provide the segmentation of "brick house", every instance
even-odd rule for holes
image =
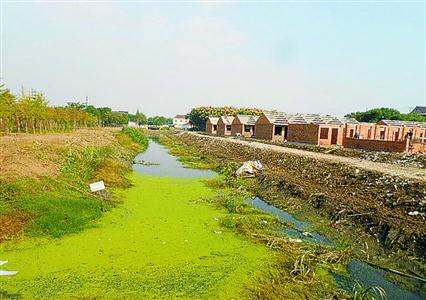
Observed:
[[[206,131],[206,133],[214,135],[217,134],[217,125],[219,118],[217,117],[209,117],[206,122],[206,127],[205,125]]]
[[[255,137],[259,139],[281,141],[287,140],[288,126],[288,115],[282,112],[271,111],[269,112],[264,112],[260,115],[255,124]]]
[[[424,153],[426,150],[426,123],[420,122],[403,121],[397,120],[379,120],[376,124],[370,123],[361,123],[357,126],[353,127],[348,124],[346,127],[346,133],[344,141],[344,147],[374,151],[400,152],[419,153]]]
[[[422,115],[422,116],[426,116],[426,107],[424,106],[416,106],[411,113],[414,113]]]
[[[224,136],[229,136],[231,135],[232,125],[234,118],[233,116],[221,116],[218,121],[217,124],[217,135]]]
[[[345,131],[345,123],[358,123],[355,119],[339,118],[331,116],[323,116],[315,114],[296,114],[294,115],[290,115],[288,119],[289,123],[288,128],[288,137],[286,141],[296,143],[303,143],[315,145],[342,145]]]
[[[258,116],[248,115],[236,115],[236,116],[232,122],[231,135],[235,136],[240,135],[246,137],[251,137],[255,135],[255,126],[256,122],[259,117]]]

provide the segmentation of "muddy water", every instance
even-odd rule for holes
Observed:
[[[392,300],[401,300],[399,299],[415,300],[426,299],[426,285],[418,280],[403,278],[399,276],[371,266],[358,260],[353,260],[348,266],[348,275],[334,274],[338,286],[349,291],[358,283],[362,284],[365,287],[379,286],[385,290],[387,295],[387,299]],[[334,243],[329,240],[322,234],[312,231],[312,223],[300,220],[296,218],[291,214],[269,204],[263,200],[257,197],[252,198],[247,198],[245,201],[254,207],[262,211],[278,217],[284,222],[293,226],[293,229],[276,229],[280,232],[291,237],[297,237],[306,242],[310,242],[332,246]]]
[[[210,170],[205,170],[185,168],[181,162],[177,160],[177,158],[169,154],[167,148],[152,140],[149,141],[149,146],[146,151],[136,156],[134,161],[144,161],[144,162],[152,165],[133,164],[133,169],[139,173],[145,175],[163,176],[172,177],[199,178],[208,178],[216,176],[216,173]]]

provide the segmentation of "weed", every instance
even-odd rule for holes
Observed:
[[[387,299],[387,295],[384,289],[377,286],[364,288],[360,283],[357,283],[353,288],[352,290],[351,299],[356,300],[370,300]]]

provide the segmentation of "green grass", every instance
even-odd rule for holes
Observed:
[[[88,185],[92,181],[103,180],[108,188],[115,187],[129,187],[130,183],[126,176],[130,169],[130,165],[125,163],[132,160],[136,152],[144,151],[147,146],[147,139],[140,130],[125,128],[116,135],[117,143],[112,146],[106,147],[89,146],[82,148],[69,148],[61,149],[62,160],[61,173],[58,177],[25,178],[14,181],[0,181],[0,216],[17,210],[29,216],[25,231],[26,235],[35,236],[47,235],[54,237],[60,237],[69,233],[75,233],[92,226],[92,222],[101,217],[103,212],[114,206],[118,200],[109,193],[104,193],[102,197],[90,193]]]
[[[130,137],[133,142],[140,145],[144,146],[146,148],[148,145],[148,140],[141,129],[133,128],[129,127],[125,127],[120,131],[124,134]]]
[[[214,192],[199,179],[183,179],[143,176],[133,173],[131,177],[134,187],[118,192],[124,199],[123,204],[106,214],[94,227],[74,235],[69,235],[57,240],[30,239],[18,244],[4,244],[0,250],[9,261],[7,269],[20,271],[17,276],[6,278],[0,276],[0,289],[12,293],[19,293],[25,298],[52,298],[67,299],[71,297],[136,299],[151,298],[171,298],[176,297],[202,299],[216,299],[247,298],[247,286],[274,261],[274,253],[269,251],[266,247],[252,243],[247,238],[239,236],[221,226],[220,220],[230,215],[227,211],[216,209],[207,204],[194,201],[203,196],[213,196]]]

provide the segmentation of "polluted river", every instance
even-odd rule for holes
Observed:
[[[82,232],[55,239],[31,237],[18,242],[1,244],[1,258],[9,262],[0,268],[18,272],[14,276],[0,276],[0,298],[22,299],[68,299],[73,298],[132,299],[155,298],[237,299],[244,298],[246,287],[254,284],[261,270],[268,268],[269,261],[274,259],[273,251],[231,231],[223,229],[219,220],[227,216],[227,212],[196,200],[215,195],[214,189],[207,187],[204,180],[218,176],[213,171],[187,168],[163,146],[150,139],[149,148],[136,157],[130,177],[133,185],[130,189],[112,191],[123,199],[123,203],[107,213],[89,228]],[[424,283],[412,279],[402,278],[354,259],[348,266],[347,274],[333,274],[338,287],[350,291],[357,281],[365,286],[380,286],[385,290],[388,299],[425,299]],[[312,230],[312,224],[275,207],[258,197],[246,198],[246,203],[263,212],[277,217],[284,223],[292,226],[273,229],[279,234],[326,247],[333,247],[334,243],[322,234]]]

